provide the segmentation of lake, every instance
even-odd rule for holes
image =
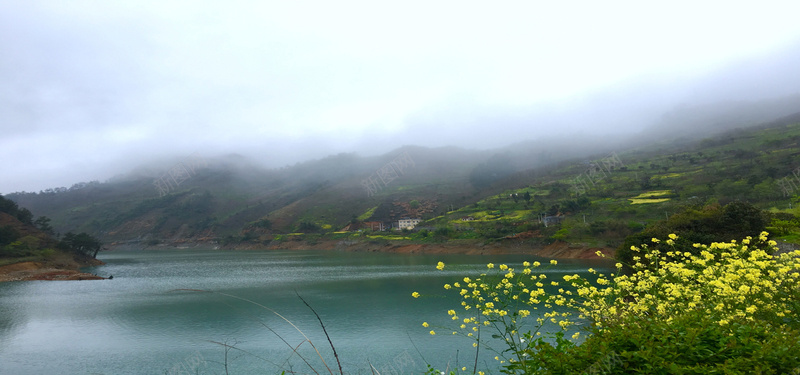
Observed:
[[[383,374],[421,373],[429,362],[438,368],[471,366],[476,356],[470,340],[450,334],[452,324],[446,311],[460,307],[456,293],[445,291],[441,286],[484,270],[487,262],[515,264],[542,259],[523,255],[421,255],[324,251],[279,251],[162,250],[158,251],[113,251],[99,254],[106,265],[86,269],[102,276],[114,275],[113,280],[77,281],[37,281],[0,283],[0,374],[226,374],[251,374],[280,373],[280,369],[300,373],[328,373],[315,348],[335,374],[339,370],[325,335],[314,313],[298,298],[299,294],[320,315],[347,374],[371,374],[370,365]],[[561,274],[583,273],[589,266],[601,270],[611,266],[604,260],[560,260],[558,266],[546,271],[559,279]],[[485,350],[479,356],[480,362],[496,368],[495,354]],[[439,334],[431,336],[421,322],[428,321]],[[448,264],[444,272],[435,270],[437,260]],[[315,347],[308,344],[297,329],[301,330]],[[414,300],[412,292],[419,291],[423,296]]]

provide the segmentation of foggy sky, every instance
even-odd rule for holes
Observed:
[[[234,152],[256,158],[268,166],[280,166],[340,152],[376,155],[406,144],[429,146],[452,145],[485,150],[529,139],[582,134],[628,134],[638,132],[678,105],[723,100],[755,100],[799,93],[800,5],[795,2],[674,1],[658,3],[634,1],[573,2],[363,1],[69,1],[3,0],[0,9],[0,192],[33,191],[91,180],[102,181],[157,159],[198,153],[211,156]]]

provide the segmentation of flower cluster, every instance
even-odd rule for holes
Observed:
[[[481,330],[488,329],[493,333],[489,337],[499,338],[512,348],[510,357],[502,354],[496,358],[502,363],[525,362],[529,348],[534,343],[529,339],[531,335],[540,336],[542,327],[548,322],[565,330],[574,324],[570,319],[572,313],[567,307],[575,302],[572,291],[559,290],[557,294],[545,289],[559,289],[561,281],[548,279],[545,273],[534,273],[534,269],[541,267],[541,263],[525,261],[520,271],[505,264],[487,264],[487,272],[481,273],[475,278],[465,277],[458,281],[444,285],[445,290],[457,290],[461,300],[461,313],[451,309],[447,312],[451,320],[456,322],[456,329],[451,332],[455,335],[462,335],[473,340],[473,347],[481,346],[492,349],[490,341],[480,335]],[[541,310],[540,316],[532,317],[532,310]],[[440,261],[436,268],[443,271],[445,265]],[[557,260],[551,260],[551,266],[557,265]],[[413,292],[413,297],[419,297],[419,293]],[[426,321],[423,327],[430,327]],[[577,339],[577,335],[572,336]]]
[[[645,322],[656,322],[669,326],[672,322],[685,321],[687,316],[701,316],[704,323],[735,335],[736,327],[756,321],[777,332],[797,328],[800,324],[800,250],[775,256],[776,242],[768,240],[768,233],[762,232],[756,239],[748,237],[739,242],[696,244],[687,251],[676,246],[677,235],[671,234],[664,240],[654,238],[647,244],[630,248],[635,254],[632,264],[615,263],[616,272],[605,274],[589,268],[593,281],[576,274],[563,276],[556,280],[548,279],[547,274],[533,272],[542,265],[538,262],[524,262],[519,270],[504,264],[487,264],[488,271],[444,285],[443,289],[457,291],[461,306],[459,311],[452,309],[446,312],[457,328],[451,332],[471,338],[474,347],[485,347],[498,353],[497,359],[509,373],[530,373],[540,367],[532,359],[544,346],[541,336],[543,325],[551,324],[562,329],[554,334],[558,350],[575,346],[564,338],[564,332],[581,320],[592,323],[587,329],[590,338]],[[499,341],[506,348],[498,350],[490,348]],[[439,262],[436,268],[443,271],[446,264]],[[570,336],[574,341],[581,336],[576,332]],[[558,265],[554,259],[550,266]]]
[[[669,322],[689,310],[699,310],[711,316],[718,325],[726,325],[734,321],[751,321],[757,318],[776,318],[778,322],[796,318],[798,292],[797,283],[800,278],[800,251],[783,254],[777,257],[770,255],[773,249],[765,250],[750,246],[752,242],[762,243],[774,248],[776,242],[767,240],[767,233],[763,232],[756,241],[749,237],[738,243],[734,241],[729,243],[695,244],[697,254],[676,250],[673,242],[678,237],[672,233],[666,241],[651,241],[657,245],[651,248],[645,245],[631,249],[641,255],[634,257],[635,264],[631,265],[633,274],[605,278],[600,275],[596,280],[600,287],[593,286],[587,280],[572,280],[581,301],[573,306],[579,310],[582,317],[588,318],[599,326],[612,322],[618,322],[631,317],[649,317]]]

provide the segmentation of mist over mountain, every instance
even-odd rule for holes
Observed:
[[[630,3],[580,4],[580,12],[570,5],[518,2],[489,7],[445,1],[435,5],[409,2],[402,7],[349,1],[335,5],[314,1],[309,7],[292,4],[222,4],[204,1],[172,5],[146,1],[136,6],[84,0],[67,7],[52,3],[10,1],[0,4],[0,48],[6,52],[0,59],[0,156],[4,163],[0,192],[35,191],[92,180],[103,181],[137,168],[196,155],[209,158],[238,153],[268,168],[280,168],[345,152],[373,158],[406,145],[434,148],[452,146],[473,150],[493,150],[526,141],[551,143],[583,136],[613,143],[639,133],[674,127],[663,116],[682,120],[681,108],[698,108],[724,103],[759,103],[797,94],[800,28],[792,17],[799,10],[793,2],[752,5],[673,2],[669,7]]]
[[[204,157],[198,154],[146,164],[104,182],[95,181],[78,183],[68,187],[46,189],[37,193],[14,193],[6,196],[37,215],[50,217],[58,232],[86,232],[112,243],[131,243],[140,245],[205,243],[223,241],[250,241],[261,238],[268,241],[287,233],[330,233],[370,220],[390,227],[401,218],[414,217],[429,220],[511,193],[518,199],[520,194],[533,191],[533,201],[526,200],[525,209],[530,215],[574,213],[579,204],[569,198],[574,187],[564,183],[581,176],[597,160],[624,154],[627,162],[639,166],[624,185],[627,192],[640,184],[644,189],[658,187],[662,180],[671,176],[663,160],[669,155],[670,165],[681,159],[691,161],[685,168],[694,168],[698,158],[708,164],[717,158],[735,158],[730,162],[738,166],[740,155],[753,155],[751,143],[760,136],[732,134],[732,129],[744,134],[751,129],[773,129],[778,139],[764,138],[768,148],[789,152],[780,136],[781,128],[797,123],[800,110],[789,116],[773,117],[797,107],[798,98],[794,96],[771,101],[727,103],[676,110],[650,133],[613,136],[576,135],[572,137],[517,142],[504,147],[486,150],[445,147],[404,146],[376,156],[341,153],[280,168],[267,168],[262,160],[238,154]],[[758,187],[761,199],[774,199],[778,191],[773,182],[781,172],[791,170],[792,164],[776,158],[765,176],[751,176],[735,183]],[[743,149],[732,154],[719,150],[719,157],[703,156],[704,145],[724,145],[738,138],[749,142]],[[731,199],[730,195],[710,195],[703,199]],[[698,129],[702,129],[707,139],[700,145]],[[612,196],[625,193],[621,191],[605,191]],[[575,207],[563,212],[558,207],[571,207]],[[694,189],[691,184],[680,189]],[[542,192],[542,186],[552,186]]]

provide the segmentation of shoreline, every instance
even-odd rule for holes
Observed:
[[[184,242],[151,246],[138,246],[134,244],[122,244],[109,246],[109,250],[144,250],[210,248],[225,250],[325,250],[405,254],[456,254],[479,255],[526,254],[544,258],[563,259],[602,259],[596,252],[601,252],[605,258],[614,258],[615,249],[608,247],[597,247],[578,244],[572,244],[561,241],[546,245],[533,244],[518,240],[508,239],[488,244],[478,241],[455,241],[439,243],[407,243],[399,241],[385,241],[323,240],[309,241],[297,239],[263,244],[242,243],[228,246],[220,246],[214,243],[202,242]]]
[[[290,250],[309,249],[331,249],[360,252],[379,252],[405,254],[456,254],[479,255],[526,254],[544,258],[565,259],[602,259],[596,254],[599,250],[608,257],[613,257],[615,249],[568,244],[564,242],[556,242],[552,244],[541,246],[535,246],[519,241],[508,241],[485,244],[477,242],[453,243],[418,243],[414,244],[392,243],[382,243],[335,241],[321,241],[313,246],[301,241],[290,241],[279,244],[271,245],[267,249],[286,249]]]
[[[0,266],[0,282],[25,281],[67,281],[98,280],[105,280],[106,278],[89,273],[79,271],[80,268],[88,266],[105,264],[102,261],[95,259],[80,262],[73,259],[61,259],[54,261],[47,260],[35,261],[26,261]]]
[[[436,243],[410,243],[369,241],[321,240],[311,242],[302,240],[291,240],[278,243],[262,244],[241,244],[223,247],[205,242],[179,243],[169,245],[139,246],[129,244],[109,246],[109,250],[158,250],[204,248],[216,248],[226,250],[329,250],[359,252],[377,252],[397,254],[451,254],[484,255],[526,254],[542,258],[561,259],[603,259],[596,252],[600,252],[610,259],[614,257],[615,249],[607,247],[593,247],[559,241],[546,245],[534,245],[523,241],[507,240],[486,244],[479,241],[467,241]],[[100,265],[105,263],[96,259],[78,261],[71,257],[63,257],[54,260],[26,261],[0,266],[0,282],[46,280],[50,281],[85,280],[102,280],[107,279],[90,273],[80,272],[80,268],[93,265]]]

